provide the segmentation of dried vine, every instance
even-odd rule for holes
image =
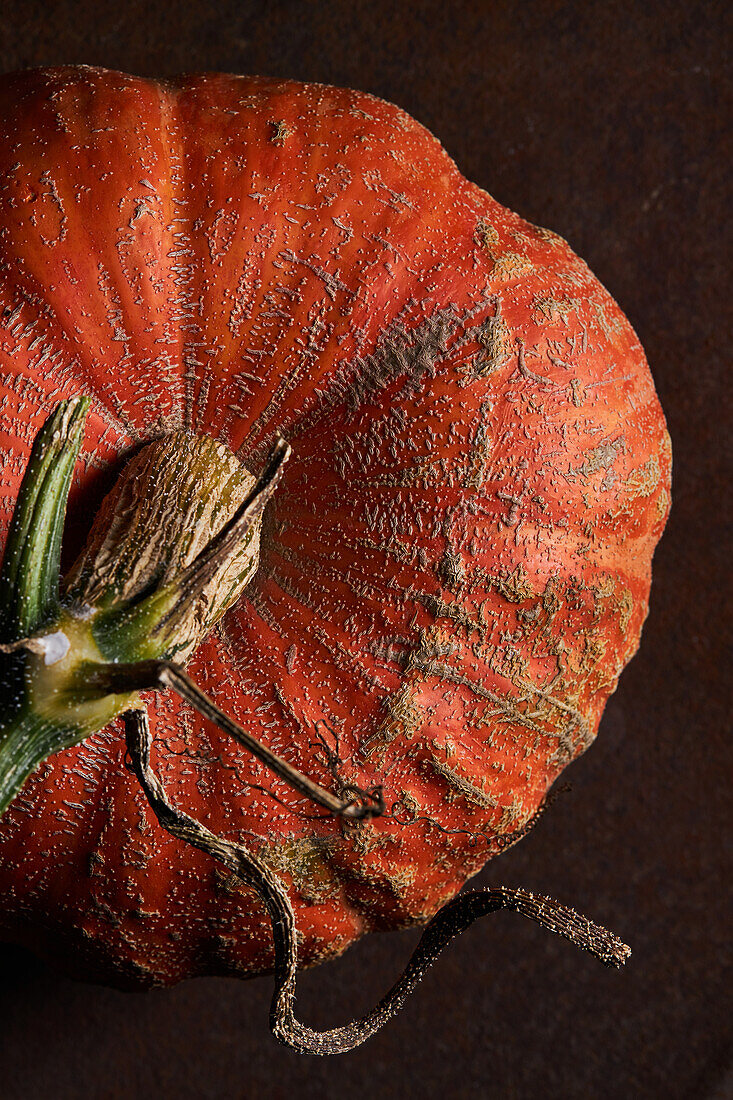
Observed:
[[[614,935],[566,906],[526,890],[498,887],[475,891],[452,900],[429,922],[401,977],[368,1014],[343,1026],[318,1033],[296,1019],[294,1009],[297,968],[297,943],[294,913],[282,882],[263,861],[241,844],[233,843],[211,832],[198,821],[172,805],[149,760],[152,740],[146,711],[136,709],[125,714],[127,749],[132,767],[161,826],[173,836],[212,856],[259,895],[268,913],[273,930],[275,986],[270,1008],[270,1024],[273,1036],[296,1052],[315,1055],[345,1054],[364,1042],[400,1010],[425,973],[449,942],[481,917],[505,908],[516,911],[599,958],[605,965],[622,967],[631,950]]]

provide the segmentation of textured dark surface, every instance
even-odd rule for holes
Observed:
[[[266,1028],[270,981],[197,980],[167,991],[132,996],[60,980],[14,949],[0,951],[0,1094],[4,1100],[170,1097],[180,1100],[381,1095],[385,1097],[716,1098],[733,1097],[731,907],[730,725],[724,663],[726,607],[730,616],[725,506],[728,379],[723,378],[730,293],[725,286],[728,240],[731,102],[722,69],[732,30],[727,3],[490,2],[254,3],[241,0],[164,4],[6,1],[0,13],[0,71],[59,63],[88,63],[149,75],[198,70],[247,72],[354,86],[396,102],[437,133],[463,172],[520,214],[565,236],[624,307],[647,351],[674,442],[675,484],[672,517],[656,557],[652,607],[640,650],[607,708],[598,742],[571,770],[572,792],[561,797],[529,838],[488,867],[475,882],[518,885],[551,894],[609,925],[634,947],[627,969],[614,973],[512,914],[499,914],[474,927],[445,954],[402,1015],[363,1049],[335,1060],[305,1059],[278,1048]],[[314,1026],[330,1026],[372,1005],[402,967],[416,937],[408,933],[370,938],[337,962],[302,976],[299,1013]]]

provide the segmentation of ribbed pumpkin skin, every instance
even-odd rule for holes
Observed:
[[[183,427],[221,439],[256,473],[277,431],[291,442],[295,453],[266,519],[260,571],[247,594],[193,659],[188,670],[222,707],[315,780],[333,788],[313,726],[322,719],[339,735],[340,773],[366,788],[383,782],[389,813],[365,826],[345,827],[306,804],[243,751],[170,697],[150,697],[157,764],[174,801],[223,834],[249,843],[281,871],[294,902],[305,964],[339,952],[363,933],[427,919],[531,816],[561,769],[590,744],[620,671],[636,650],[647,607],[652,552],[667,519],[670,473],[669,439],[641,346],[618,306],[563,240],[520,219],[463,178],[437,141],[405,113],[368,95],[328,87],[228,76],[207,76],[155,82],[100,70],[68,68],[11,75],[0,82],[0,369],[3,528],[7,525],[34,434],[57,400],[82,392],[94,397],[70,512],[87,525],[106,468],[146,440]],[[162,833],[124,762],[124,740],[117,725],[45,763],[11,807],[0,829],[0,911],[5,932],[81,975],[129,986],[167,983],[199,973],[253,974],[272,965],[271,933],[259,899],[230,885],[209,860]],[[270,787],[285,805],[248,784]]]

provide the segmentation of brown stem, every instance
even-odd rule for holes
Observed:
[[[198,595],[215,574],[221,564],[241,541],[246,533],[261,516],[276,488],[282,475],[283,469],[291,454],[291,447],[282,437],[278,437],[270,453],[264,469],[238,510],[212,540],[175,580],[179,594],[175,604],[156,626],[155,632],[160,632],[167,623],[195,600]]]
[[[126,714],[127,747],[135,773],[161,826],[174,836],[213,856],[261,897],[272,923],[275,955],[275,986],[271,1003],[270,1026],[275,1038],[299,1053],[322,1055],[345,1053],[360,1045],[399,1011],[428,968],[448,943],[480,917],[504,908],[519,912],[599,958],[606,965],[621,967],[631,950],[611,933],[551,899],[521,889],[491,888],[459,896],[443,908],[429,923],[403,974],[376,1006],[362,1018],[325,1032],[316,1032],[297,1021],[293,1012],[297,967],[297,945],[294,913],[282,883],[266,864],[240,844],[229,842],[207,830],[202,824],[171,805],[163,787],[150,765],[151,736],[145,711],[133,711]]]
[[[381,814],[385,810],[380,787],[368,792],[351,784],[345,788],[346,798],[339,798],[316,783],[262,743],[219,708],[180,667],[171,662],[160,660],[139,662],[86,666],[87,683],[111,694],[120,694],[150,689],[159,690],[172,689],[204,717],[233,737],[281,778],[310,800],[331,812],[353,821],[365,820]]]

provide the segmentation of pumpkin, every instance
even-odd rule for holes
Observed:
[[[321,790],[380,794],[380,812],[341,817],[320,811],[286,780],[173,694],[146,694],[159,794],[143,742],[137,763],[151,803],[164,795],[224,843],[247,846],[288,892],[303,965],[337,955],[366,932],[426,923],[490,858],[527,831],[560,771],[590,745],[621,670],[635,652],[648,607],[651,557],[668,515],[671,455],[665,425],[641,345],[618,306],[562,238],[521,219],[462,176],[435,138],[402,110],[360,92],[283,81],[212,75],[153,81],[86,67],[20,73],[0,79],[0,384],[2,396],[3,526],[7,530],[36,433],[57,404],[88,394],[89,413],[71,488],[66,543],[77,551],[94,508],[131,455],[129,484],[154,494],[160,467],[141,475],[150,447],[176,451],[165,476],[172,492],[186,481],[175,455],[209,447],[196,477],[235,457],[243,480],[218,530],[245,497],[280,435],[293,451],[266,509],[242,597],[184,654],[190,678],[241,728]],[[268,914],[239,876],[162,831],[129,767],[119,720],[49,757],[26,782],[0,822],[1,931],[78,976],[131,988],[171,983],[193,974],[253,975],[276,964]],[[121,587],[128,567],[120,550],[130,513],[118,488],[66,583],[67,595],[103,560]],[[142,524],[152,538],[148,570],[167,554],[153,511]],[[205,510],[202,496],[185,505],[189,534]]]

